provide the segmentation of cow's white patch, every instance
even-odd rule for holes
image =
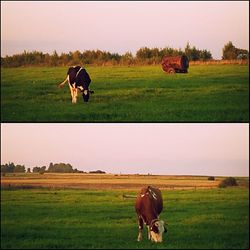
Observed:
[[[83,88],[82,86],[81,86],[78,87],[82,92]]]
[[[88,93],[87,89],[86,91],[85,89],[83,92],[84,95],[87,95]]]
[[[164,221],[160,220],[161,221],[157,221],[154,223],[155,227],[156,225],[158,229],[158,233],[153,232],[155,231],[150,231],[151,239],[152,241],[157,242],[162,242],[163,238],[163,233],[165,230],[164,225]]]
[[[155,200],[157,200],[157,196],[150,188],[149,190],[152,196]]]
[[[142,231],[140,229],[139,232],[138,236],[137,241],[141,241],[142,239]]]
[[[80,68],[77,73],[76,76],[77,77],[80,72],[82,69],[83,68]]]

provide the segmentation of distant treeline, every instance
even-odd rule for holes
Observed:
[[[201,50],[197,49],[195,46],[191,47],[188,42],[184,50],[167,47],[161,49],[157,48],[151,48],[145,47],[141,48],[137,51],[134,57],[130,51],[122,55],[99,50],[86,50],[82,52],[78,50],[73,52],[59,54],[55,51],[51,54],[36,51],[30,52],[25,51],[21,54],[17,54],[12,56],[1,57],[1,65],[4,67],[34,66],[64,66],[80,64],[83,65],[146,65],[158,64],[161,63],[163,56],[167,55],[170,56],[187,55],[190,61],[206,61],[212,59],[212,55],[210,51],[206,50],[207,49]]]
[[[46,166],[38,167],[37,166],[32,169],[33,174],[34,173],[38,173],[42,174],[46,172],[51,173],[86,173],[88,172],[81,171],[76,169],[73,169],[72,165],[63,163],[54,163],[56,164],[50,163],[48,169],[46,170],[47,167]],[[27,172],[24,165],[16,165],[13,163],[9,163],[7,164],[1,165],[1,173],[23,173],[28,172],[26,173],[31,173],[31,169],[29,168],[27,168]],[[90,171],[89,173],[104,173],[106,172],[99,170],[95,170],[97,171]]]
[[[30,52],[25,51],[22,53],[11,56],[1,57],[1,66],[6,67],[33,66],[65,66],[81,64],[82,65],[132,65],[149,65],[160,64],[164,56],[176,56],[185,54],[191,62],[201,61],[205,62],[213,59],[211,52],[205,49],[200,50],[193,46],[191,47],[188,42],[184,50],[167,47],[159,49],[160,48],[154,48],[142,47],[137,51],[135,56],[130,52],[126,52],[125,54],[121,55],[117,53],[111,53],[106,51],[96,50],[86,50],[82,52],[78,50],[73,52],[58,54],[56,50],[51,54],[36,51]],[[230,40],[222,49],[222,60],[240,60],[249,58],[249,52],[244,49],[236,48]]]

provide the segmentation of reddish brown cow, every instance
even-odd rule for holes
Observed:
[[[148,228],[148,239],[153,241],[154,242],[162,242],[162,238],[163,232],[167,232],[166,225],[165,227],[165,222],[159,219],[159,215],[161,212],[163,208],[163,202],[161,192],[158,188],[154,188],[154,187],[149,186],[145,188],[142,188],[138,195],[137,196],[135,204],[135,208],[138,218],[139,230],[138,239],[136,240],[140,241],[142,240],[142,236],[143,224],[146,224]]]

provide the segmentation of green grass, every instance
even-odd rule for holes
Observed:
[[[89,103],[83,103],[80,95],[76,105],[72,105],[68,85],[61,89],[57,88],[57,84],[66,78],[67,67],[1,68],[1,121],[6,122],[20,121],[31,122],[45,122],[49,121],[70,122],[194,122],[198,121],[205,122],[249,122],[249,76],[248,65],[200,65],[198,66],[191,66],[188,74],[182,74],[168,75],[162,71],[160,66],[110,67],[86,67],[92,79],[91,87],[96,93],[92,95]]]
[[[2,191],[1,198],[1,249],[8,249],[82,249],[86,248],[121,249],[129,249],[133,248],[146,249],[154,248],[169,249],[249,249],[249,197],[249,192],[247,188],[228,188],[224,189],[174,191],[163,191],[164,203],[164,209],[160,218],[167,220],[169,232],[164,236],[164,242],[157,244],[149,242],[146,238],[146,232],[144,228],[144,238],[142,242],[137,242],[137,222],[134,207],[134,199],[122,199],[123,191],[79,190],[59,190],[41,189]],[[131,195],[136,193],[130,190]]]

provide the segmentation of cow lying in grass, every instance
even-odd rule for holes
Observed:
[[[79,66],[73,66],[68,69],[67,76],[65,80],[61,83],[58,86],[58,87],[63,88],[65,83],[68,81],[69,86],[71,94],[72,99],[72,103],[76,103],[77,101],[77,97],[78,91],[81,91],[84,102],[88,102],[90,94],[95,93],[89,89],[89,86],[91,82],[90,76],[89,75],[85,69]]]
[[[148,239],[154,242],[162,242],[163,238],[163,233],[167,231],[166,227],[165,222],[159,219],[159,215],[161,212],[163,208],[163,202],[161,192],[159,189],[149,186],[147,187],[142,189],[138,195],[136,199],[135,205],[135,209],[138,217],[139,229],[138,241],[142,241],[142,235],[143,225],[146,224],[148,228]]]

